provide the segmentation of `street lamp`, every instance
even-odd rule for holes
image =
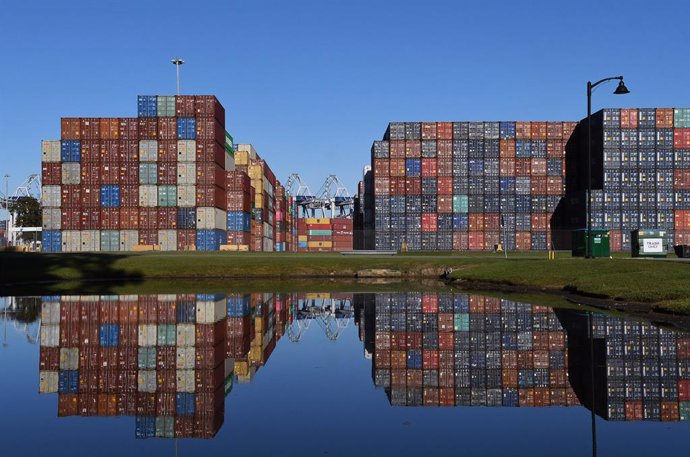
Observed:
[[[177,95],[180,95],[180,81],[179,70],[181,65],[185,63],[181,58],[177,57],[171,60],[171,63],[175,65],[176,67],[177,92]]]
[[[613,94],[620,95],[630,93],[623,81],[623,76],[616,76],[602,79],[594,83],[587,81],[587,171],[587,231],[585,253],[585,258],[593,258],[591,245],[592,241],[592,217],[591,210],[592,204],[591,200],[592,190],[591,149],[591,98],[593,89],[600,84],[613,80],[619,80],[619,84]]]
[[[4,177],[5,181],[5,209],[7,213],[5,224],[5,247],[9,246],[9,230],[10,220],[11,216],[9,206],[9,181],[10,175],[5,173]]]

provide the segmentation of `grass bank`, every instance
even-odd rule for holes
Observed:
[[[181,279],[199,281],[319,280],[338,279],[351,280],[356,277],[385,276],[404,280],[436,278],[445,270],[452,268],[451,278],[457,281],[472,281],[494,286],[509,286],[570,292],[627,302],[644,303],[661,310],[690,314],[690,263],[669,261],[630,259],[622,256],[611,259],[583,260],[560,252],[555,260],[546,260],[546,253],[531,253],[511,254],[508,259],[492,253],[410,254],[391,256],[345,256],[335,253],[310,254],[280,253],[213,253],[95,253],[61,254],[0,253],[0,283],[5,291],[59,291],[88,289],[93,281],[110,281],[114,287],[140,286],[151,281],[168,282]]]

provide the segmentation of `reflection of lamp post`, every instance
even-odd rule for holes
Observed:
[[[586,241],[585,258],[593,258],[591,246],[592,238],[591,196],[592,192],[591,149],[591,97],[593,89],[597,86],[611,80],[619,80],[619,85],[613,93],[618,95],[630,93],[623,81],[623,76],[603,78],[595,83],[587,82],[587,158],[587,234]]]
[[[173,59],[170,62],[176,66],[176,70],[177,90],[177,95],[180,95],[180,81],[179,70],[181,65],[185,63],[181,58],[177,57]]]
[[[590,414],[591,422],[592,457],[597,457],[596,428],[595,401],[595,388],[594,381],[595,383],[594,368],[594,354],[592,324],[592,313],[590,310],[587,314],[590,360],[591,403]]]

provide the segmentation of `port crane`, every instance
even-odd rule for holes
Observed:
[[[40,176],[37,174],[30,174],[15,190],[11,195],[0,192],[0,209],[8,210],[8,205],[11,209],[12,204],[16,202],[21,198],[31,197],[37,199],[42,204],[41,198],[42,194],[42,188]],[[17,238],[20,233],[27,232],[42,232],[42,227],[16,227],[14,212],[9,211],[9,216],[8,225],[6,229],[8,241],[15,245],[17,244]]]
[[[288,327],[286,332],[290,341],[295,342],[299,342],[303,334],[311,325],[314,321],[320,327],[330,341],[336,341],[344,329],[348,327],[354,316],[354,309],[349,299],[317,298],[299,299],[293,306],[291,310],[292,314],[292,319]]]
[[[354,207],[354,198],[350,196],[348,189],[337,176],[333,174],[328,176],[318,191],[314,195],[298,173],[293,173],[289,177],[285,187],[287,195],[294,197],[296,214],[299,217],[318,217],[317,214],[321,217],[351,217]]]

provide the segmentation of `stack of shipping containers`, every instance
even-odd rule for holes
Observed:
[[[353,249],[353,217],[340,217],[338,218],[298,218],[296,226],[297,246],[297,252],[318,252],[341,251],[348,251]]]
[[[224,380],[231,370],[225,367],[225,301],[221,295],[119,296],[44,297],[41,310],[40,393],[58,393],[58,416],[104,416],[127,415],[136,416],[136,434],[138,438],[161,437],[213,437],[223,422],[224,404]]]
[[[672,108],[637,108],[631,109],[604,109],[592,115],[592,184],[593,190],[591,198],[593,228],[610,229],[611,250],[630,250],[630,231],[637,229],[666,229],[669,233],[670,244],[690,244],[690,109]],[[570,228],[582,228],[586,226],[587,146],[586,118],[580,124],[568,150],[567,190],[569,203],[566,225]]]
[[[227,230],[225,246],[222,248],[229,250],[250,251],[251,227],[252,190],[249,178],[245,172],[238,169],[227,173]]]
[[[461,294],[409,293],[377,294],[375,306],[374,379],[376,385],[385,387],[393,405],[426,406],[562,406],[579,404],[568,380],[567,338],[552,309],[489,297]]]
[[[576,124],[571,122],[391,122],[382,141],[375,141],[371,149],[373,176],[374,247],[378,250],[399,249],[405,245],[410,250],[488,250],[500,243],[517,250],[546,249],[550,240],[548,233],[550,216],[564,193],[564,170],[565,143]]]

